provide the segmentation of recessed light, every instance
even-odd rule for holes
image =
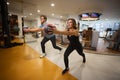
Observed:
[[[11,3],[7,2],[7,6],[8,5]]]
[[[27,16],[24,16],[25,19]]]
[[[38,13],[40,13],[40,10],[37,10]]]
[[[31,15],[32,15],[32,13],[28,14]]]
[[[63,16],[60,16],[61,19]]]
[[[26,18],[28,16],[21,16],[22,18]]]
[[[53,16],[56,14],[52,13],[52,17]]]
[[[7,15],[12,16],[12,14],[10,13]]]
[[[54,6],[56,5],[53,3],[51,3],[52,8]]]

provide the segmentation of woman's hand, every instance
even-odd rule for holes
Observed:
[[[48,28],[49,26],[49,31],[56,32],[56,30],[57,30],[55,25],[51,24],[47,24]]]
[[[58,32],[57,31],[56,25],[55,27],[54,25],[50,27],[50,30],[54,33]]]
[[[56,27],[53,27],[52,29],[55,34],[57,31],[58,31]]]

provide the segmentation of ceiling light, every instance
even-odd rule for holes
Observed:
[[[63,16],[60,16],[61,19]]]
[[[28,16],[21,16],[22,18],[26,18]]]
[[[40,10],[37,10],[38,13],[40,13]]]
[[[52,13],[52,17],[53,16],[56,14]]]
[[[32,15],[32,13],[28,14],[31,15]]]
[[[56,5],[53,3],[51,3],[52,8],[54,6]]]
[[[8,5],[11,3],[7,2],[7,6]]]
[[[12,16],[12,14],[10,13],[7,15]]]
[[[24,16],[25,19],[27,16]]]

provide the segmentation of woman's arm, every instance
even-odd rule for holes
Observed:
[[[73,35],[78,36],[79,35],[79,31],[77,30],[64,31],[59,31],[61,30],[54,29],[53,32],[57,34],[69,35]]]

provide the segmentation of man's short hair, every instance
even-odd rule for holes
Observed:
[[[47,19],[46,15],[42,15],[39,17],[44,17],[45,20],[47,20]]]

